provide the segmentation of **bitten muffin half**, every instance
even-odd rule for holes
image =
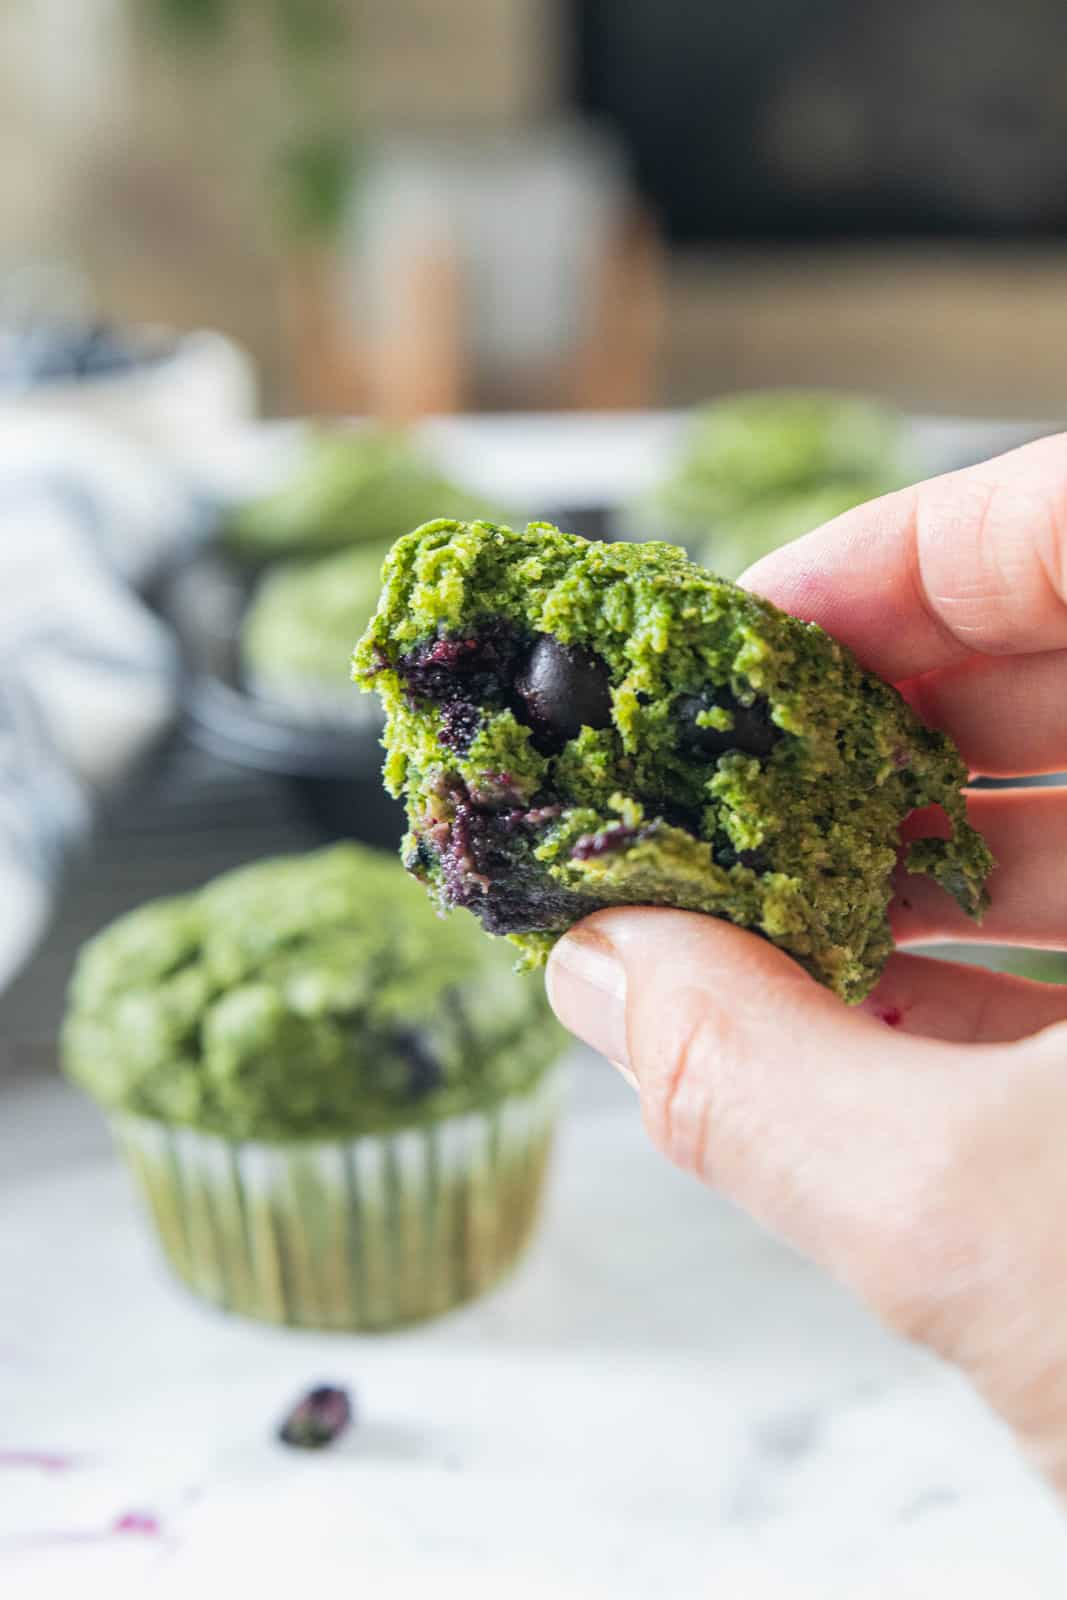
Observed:
[[[892,947],[887,912],[902,820],[917,808],[940,804],[952,824],[951,838],[920,839],[908,848],[908,869],[933,876],[971,915],[980,916],[991,856],[965,813],[966,769],[949,738],[922,725],[896,690],[861,669],[849,652],[820,629],[699,568],[670,544],[592,544],[543,523],[518,531],[492,524],[436,521],[398,540],[387,560],[380,606],[355,654],[355,678],[379,693],[387,713],[385,783],[408,804],[404,863],[448,905],[470,908],[489,932],[509,936],[535,964],[564,930],[596,908],[627,903],[668,905],[717,915],[770,938],[844,999],[857,1002],[872,988]]]

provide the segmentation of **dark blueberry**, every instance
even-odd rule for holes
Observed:
[[[747,706],[742,704],[724,687],[679,697],[675,708],[681,727],[681,742],[694,752],[710,759],[735,751],[763,759],[770,754],[781,734],[771,718],[768,702],[762,698]],[[725,729],[702,725],[697,720],[700,714],[714,708],[728,712],[732,718],[732,727]]]
[[[650,815],[672,826],[687,832],[697,838],[701,837],[703,821],[700,809],[675,800],[654,799],[646,796],[641,798],[646,815]]]
[[[334,1443],[346,1430],[353,1420],[353,1408],[347,1391],[340,1387],[320,1385],[307,1392],[295,1405],[279,1427],[278,1434],[280,1441],[294,1448],[318,1449]]]
[[[405,681],[408,692],[413,698],[444,704],[456,700],[504,704],[509,699],[520,642],[512,626],[502,619],[489,622],[465,635],[435,638],[417,645],[397,662],[397,671]]]
[[[466,754],[478,731],[481,719],[479,708],[468,700],[457,699],[446,703],[442,709],[439,742],[459,755]]]
[[[409,1067],[408,1092],[412,1099],[418,1099],[438,1088],[444,1079],[440,1063],[424,1037],[415,1029],[399,1032],[396,1037],[396,1045],[399,1052],[405,1059]]]
[[[565,645],[545,634],[536,641],[515,681],[515,688],[536,735],[556,748],[577,735],[584,725],[598,730],[611,724],[611,698],[608,668],[601,659],[580,647]]]
[[[420,834],[416,839],[413,849],[403,860],[403,865],[408,872],[418,877],[423,877],[430,871],[436,858],[429,842]]]
[[[744,866],[757,873],[761,873],[768,870],[768,862],[760,850],[746,849],[738,851],[724,833],[717,836],[712,850],[713,859],[716,865],[727,870],[736,865]]]

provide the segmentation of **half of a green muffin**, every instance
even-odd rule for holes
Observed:
[[[953,823],[950,839],[922,839],[909,846],[908,866],[936,878],[972,916],[981,914],[991,857],[967,820],[962,789],[968,773],[949,739],[923,726],[896,691],[860,668],[850,653],[822,631],[692,564],[680,549],[661,543],[594,544],[539,523],[517,532],[494,524],[437,521],[399,540],[387,560],[382,601],[354,656],[357,680],[380,693],[386,712],[386,786],[407,801],[406,865],[449,906],[467,906],[491,933],[507,934],[536,963],[565,929],[598,907],[628,903],[670,905],[717,915],[767,936],[847,1001],[860,1000],[873,986],[892,946],[887,914],[901,822],[915,809],[938,803]]]

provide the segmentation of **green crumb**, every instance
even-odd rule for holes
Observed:
[[[860,668],[850,653],[821,630],[706,572],[668,544],[594,544],[539,523],[518,532],[495,524],[437,521],[398,540],[386,563],[380,605],[355,654],[354,676],[385,705],[386,786],[406,799],[409,828],[402,847],[405,863],[442,904],[473,910],[487,931],[508,936],[530,964],[538,964],[561,932],[596,908],[630,903],[668,905],[714,914],[763,934],[844,999],[857,1002],[873,987],[892,946],[887,914],[901,822],[916,808],[940,804],[952,824],[952,838],[917,841],[908,862],[946,887],[970,915],[980,916],[992,857],[965,817],[966,768],[949,739],[923,726],[895,690]]]

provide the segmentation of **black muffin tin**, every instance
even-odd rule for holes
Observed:
[[[299,803],[329,837],[351,837],[394,848],[403,830],[403,809],[383,792],[380,774],[382,756],[378,727],[372,722],[366,727],[345,723],[309,725],[249,691],[242,676],[240,646],[241,628],[259,573],[209,546],[192,553],[161,580],[154,595],[156,606],[175,631],[182,655],[182,703],[187,735],[202,749],[219,758],[290,783]]]

